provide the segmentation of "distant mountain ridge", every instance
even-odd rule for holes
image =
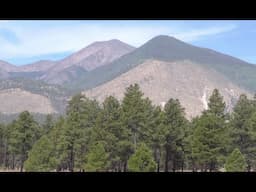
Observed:
[[[81,89],[89,89],[104,83],[116,77],[149,59],[154,59],[168,62],[188,60],[192,61],[199,64],[204,67],[213,69],[223,74],[229,79],[234,82],[238,85],[250,91],[256,91],[256,66],[231,56],[226,55],[209,49],[197,47],[186,43],[176,39],[172,37],[160,35],[150,40],[140,47],[129,53],[113,61],[111,64],[97,68],[87,75],[82,77],[78,80],[76,82],[72,82],[69,86],[75,87],[79,87]]]
[[[129,84],[138,83],[147,96],[153,100],[154,104],[158,105],[167,101],[167,99],[173,97],[179,99],[187,109],[187,115],[192,116],[197,115],[204,109],[207,104],[207,99],[213,88],[219,88],[224,97],[229,109],[231,109],[240,94],[244,93],[250,96],[256,91],[256,66],[249,63],[228,55],[220,53],[210,49],[194,46],[168,36],[161,35],[153,38],[141,46],[137,48],[131,46],[118,40],[112,40],[93,43],[77,52],[59,61],[41,61],[28,65],[18,67],[10,64],[8,62],[0,61],[0,91],[3,90],[2,95],[7,98],[4,90],[13,89],[22,89],[18,92],[26,94],[22,90],[49,98],[49,102],[52,107],[50,111],[63,112],[67,103],[68,98],[77,93],[82,92],[88,96],[102,101],[107,95],[113,95],[121,100],[125,89]],[[24,97],[28,106],[30,101]],[[11,96],[8,98],[15,98]]]
[[[64,76],[63,73],[67,73],[67,69],[76,66],[76,70],[80,73],[83,72],[90,71],[98,67],[106,65],[116,59],[134,50],[135,48],[118,40],[108,40],[110,41],[96,42],[90,45],[62,60],[52,67],[48,69],[46,73],[39,78],[49,83],[60,84],[71,80],[67,78],[61,78]],[[80,71],[77,69],[81,69]]]

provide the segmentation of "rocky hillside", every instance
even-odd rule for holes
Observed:
[[[120,100],[123,98],[125,90],[130,84],[138,83],[145,95],[145,97],[149,97],[155,105],[162,105],[168,101],[171,97],[179,99],[186,110],[187,116],[190,118],[200,114],[203,109],[207,108],[207,100],[214,88],[219,89],[225,100],[229,108],[230,109],[240,94],[243,93],[250,95],[249,92],[240,88],[221,74],[213,70],[207,70],[199,65],[187,60],[175,62],[167,62],[156,60],[147,60],[136,67],[108,82],[95,88],[83,92],[86,96],[97,99],[102,102],[106,96],[112,95],[116,97]]]
[[[27,110],[33,113],[39,113],[43,114],[56,113],[56,111],[53,107],[50,100],[46,97],[38,94],[34,94],[30,92],[22,90],[23,89],[6,89],[0,91],[0,100],[5,102],[0,102],[0,113],[7,114],[12,114],[19,113],[23,111]]]

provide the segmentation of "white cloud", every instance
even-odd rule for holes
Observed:
[[[184,41],[186,41],[190,42],[198,40],[203,37],[206,36],[212,35],[216,35],[222,33],[230,31],[236,28],[236,25],[229,25],[227,26],[213,27],[202,29],[198,29],[192,30],[185,32],[184,32],[173,34],[173,36]]]
[[[22,57],[29,57],[71,51],[76,51],[86,46],[95,41],[100,41],[114,39],[118,39],[134,46],[139,46],[155,36],[160,35],[172,35],[179,39],[186,41],[194,41],[204,36],[218,34],[232,30],[236,27],[233,25],[221,27],[214,27],[199,29],[192,29],[185,32],[178,27],[167,25],[162,25],[157,27],[148,25],[140,26],[130,26],[126,25],[122,26],[113,25],[109,26],[103,25],[83,23],[76,24],[71,26],[67,25],[63,25],[48,27],[39,27],[16,25],[11,25],[12,23],[8,26],[8,30],[13,31],[19,40],[19,44],[12,44],[7,42],[4,38],[0,36],[0,59],[6,59]]]

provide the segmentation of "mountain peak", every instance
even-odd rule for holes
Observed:
[[[111,40],[101,41],[97,41],[87,46],[88,47],[99,46],[103,46],[108,45],[106,46],[111,45],[118,45],[122,46],[125,45],[131,47],[133,47],[117,39],[109,39]]]
[[[160,44],[158,43],[165,44],[183,44],[190,45],[172,36],[164,35],[159,35],[155,37],[148,41],[146,44],[151,43],[155,43]]]

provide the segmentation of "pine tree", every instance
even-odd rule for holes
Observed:
[[[86,171],[92,172],[101,171],[106,171],[109,166],[109,160],[108,162],[109,154],[105,151],[104,147],[103,142],[99,142],[92,146],[92,147],[88,153],[86,159],[86,163],[84,167]]]
[[[29,152],[28,157],[24,164],[26,172],[27,171],[51,171],[55,170],[59,171],[60,170],[62,165],[61,162],[61,156],[63,152],[59,150],[58,146],[60,145],[61,141],[60,134],[61,136],[64,127],[65,121],[63,117],[61,117],[52,125],[54,126],[50,129],[48,133],[43,136],[34,144],[32,148]]]
[[[170,99],[166,104],[164,108],[165,115],[164,119],[165,131],[164,129],[165,143],[164,142],[165,150],[165,171],[169,171],[169,161],[171,161],[172,165],[172,170],[174,171],[178,168],[179,168],[183,161],[184,160],[183,147],[182,143],[185,136],[185,129],[187,121],[185,117],[184,108],[181,107],[179,100]]]
[[[23,170],[23,166],[26,159],[27,159],[29,150],[30,150],[35,142],[39,139],[40,135],[40,130],[39,126],[36,121],[34,121],[33,117],[28,111],[24,111],[19,115],[18,119],[13,125],[13,129],[10,136],[10,144],[14,155],[19,156],[19,165],[21,173]]]
[[[238,148],[245,157],[248,167],[247,167],[249,172],[252,166],[253,166],[254,158],[256,154],[255,150],[252,148],[254,148],[255,138],[253,134],[252,128],[253,126],[254,117],[252,117],[256,110],[255,106],[253,101],[248,99],[247,96],[242,94],[240,96],[238,101],[234,108],[232,115],[231,122],[232,130],[233,148]]]
[[[224,101],[223,100],[223,96],[221,96],[218,90],[219,89],[214,89],[212,93],[212,94],[209,99],[208,106],[209,108],[207,112],[211,113],[218,117],[223,118],[224,118],[225,113],[224,115],[226,105]]]
[[[143,142],[144,142],[149,146],[150,146],[152,150],[154,155],[154,159],[157,164],[157,170],[159,173],[161,166],[161,162],[163,155],[163,150],[165,142],[165,138],[164,136],[165,132],[164,117],[165,119],[164,113],[161,109],[160,106],[156,106],[151,113],[151,118],[149,118],[148,123],[148,128],[144,130],[143,134],[144,134]]]
[[[106,152],[110,154],[111,164],[110,169],[113,170],[120,170],[120,158],[119,156],[117,146],[118,148],[118,142],[126,138],[125,135],[125,131],[123,128],[121,120],[121,108],[120,104],[118,100],[112,96],[108,96],[104,101],[103,104],[103,108],[99,114],[97,118],[95,127],[92,129],[91,136],[91,140],[92,144],[100,141],[106,143],[105,148]]]
[[[34,171],[32,172],[38,171],[42,172],[43,171],[53,171],[57,166],[57,159],[55,159],[54,152],[54,146],[51,140],[45,135],[44,135],[34,144],[32,149],[30,150],[28,154],[28,158],[25,162],[24,165],[25,170],[28,171]]]
[[[54,124],[53,116],[51,114],[47,114],[45,121],[42,127],[43,129],[43,135],[49,133],[49,131],[53,128]]]
[[[140,89],[138,84],[133,84],[135,85],[130,85],[126,90],[125,95],[122,102],[122,113],[121,111],[122,116],[121,117],[122,125],[126,131],[126,136],[129,137],[125,139],[119,143],[121,148],[120,153],[125,156],[122,157],[124,166],[124,172],[126,169],[127,165],[127,161],[132,152],[132,151],[136,150],[137,146],[137,145],[143,137],[143,133],[147,127],[148,125],[148,121],[150,117],[149,112],[151,108],[151,103],[148,98],[144,99],[143,94]],[[131,144],[133,144],[133,147],[132,146]]]
[[[96,122],[97,116],[100,110],[99,104],[95,100],[91,100],[80,94],[74,96],[69,103],[67,110],[67,115],[65,123],[61,137],[62,139],[60,146],[63,152],[62,157],[62,161],[66,163],[68,167],[69,171],[73,172],[75,168],[76,169],[82,170],[84,159],[85,154],[90,141],[90,130],[94,127]]]
[[[224,112],[225,108],[225,104],[222,97],[217,90],[214,90],[209,100],[209,109],[203,112],[200,118],[196,118],[193,122],[193,134],[191,138],[192,156],[193,162],[195,167],[200,168],[204,171],[210,170],[211,171],[218,170],[219,166],[223,163],[224,157],[227,153],[227,147],[230,142],[227,126],[225,122],[225,114]]]
[[[246,169],[247,165],[244,157],[238,148],[236,148],[228,157],[226,161],[225,168],[226,171],[231,172],[242,172],[246,171]]]
[[[152,155],[152,151],[145,145],[147,144],[141,143],[134,154],[131,156],[128,162],[128,168],[130,171],[137,172],[152,172],[156,171],[156,164],[154,160]]]

